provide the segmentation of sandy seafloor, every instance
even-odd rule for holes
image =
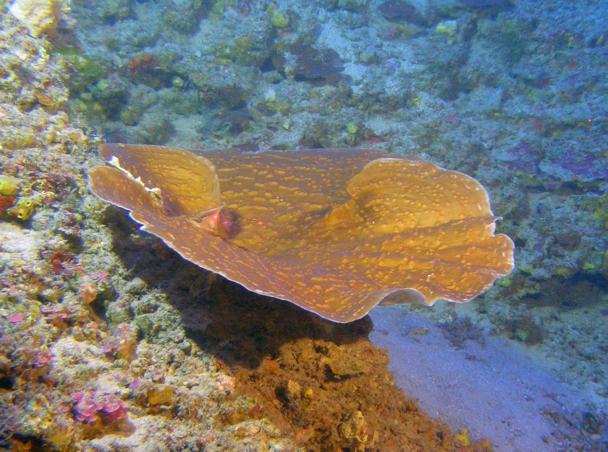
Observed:
[[[2,17],[2,173],[21,180],[17,200],[34,199],[35,208],[24,222],[5,211],[1,219],[2,358],[0,364],[4,431],[21,443],[105,448],[160,444],[174,436],[183,447],[285,449],[308,443],[308,447],[378,447],[368,430],[380,429],[366,410],[385,399],[361,396],[370,379],[349,386],[319,380],[310,361],[363,362],[369,342],[388,351],[388,367],[399,387],[431,417],[447,424],[448,430],[421,415],[413,422],[424,432],[443,431],[445,450],[477,446],[449,433],[467,429],[474,440],[489,439],[498,451],[608,450],[608,31],[608,6],[603,0],[438,0],[273,2],[178,0],[89,2],[75,0],[56,17],[56,29],[33,40],[14,18]],[[85,188],[85,171],[96,163],[94,144],[102,140],[181,146],[197,150],[237,147],[254,150],[323,147],[371,147],[424,158],[475,177],[490,193],[498,231],[514,238],[516,269],[481,297],[463,306],[440,302],[433,307],[378,307],[364,324],[345,330],[319,325],[302,314],[320,346],[311,348],[298,330],[294,337],[261,321],[267,300],[239,293],[221,309],[212,300],[228,298],[234,289],[220,286],[214,299],[206,274],[181,261],[157,240],[139,233],[124,214],[97,201]],[[322,400],[340,400],[334,428],[301,416],[309,385]],[[437,435],[417,444],[409,427],[399,431],[413,448],[431,450]],[[387,451],[400,443],[387,428],[380,435]],[[300,425],[329,432],[324,443]],[[232,308],[247,320],[224,320]],[[289,364],[290,353],[309,357]],[[242,389],[256,378],[255,394]],[[5,422],[9,408],[20,418]]]
[[[575,425],[577,416],[587,411],[589,406],[605,408],[605,401],[579,386],[565,383],[540,356],[532,354],[522,346],[501,338],[491,337],[468,340],[456,347],[445,338],[442,329],[423,315],[411,313],[396,307],[380,307],[371,314],[375,328],[369,340],[389,351],[391,371],[395,374],[398,385],[409,395],[420,402],[422,408],[432,416],[443,420],[454,429],[469,428],[475,436],[491,438],[496,451],[550,451],[576,449],[574,438],[581,436]]]

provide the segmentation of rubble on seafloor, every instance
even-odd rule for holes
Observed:
[[[368,343],[369,320],[339,327],[281,303],[255,296],[180,259],[156,239],[141,234],[122,211],[106,206],[87,192],[84,172],[96,160],[95,137],[86,133],[67,115],[66,57],[57,53],[46,37],[34,38],[10,14],[0,14],[0,159],[2,196],[8,198],[0,218],[0,446],[19,450],[41,448],[51,450],[171,448],[181,450],[274,450],[403,447],[422,450],[490,450],[488,441],[473,442],[465,430],[455,435],[439,422],[431,420],[397,389],[388,371],[386,354]],[[11,211],[24,199],[32,200],[31,210],[20,216]]]

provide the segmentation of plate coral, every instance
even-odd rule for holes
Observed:
[[[351,322],[364,316],[383,299],[431,304],[438,299],[460,302],[469,301],[493,284],[495,279],[509,273],[513,267],[513,242],[505,234],[494,235],[495,220],[486,191],[473,179],[461,173],[445,170],[425,161],[391,158],[388,154],[370,150],[323,150],[287,152],[214,151],[200,155],[174,148],[117,144],[101,145],[101,155],[111,165],[94,168],[89,174],[91,190],[102,199],[129,210],[133,219],[143,225],[143,229],[159,237],[182,256],[198,265],[239,283],[254,292],[286,300],[335,322]]]

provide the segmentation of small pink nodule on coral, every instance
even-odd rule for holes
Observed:
[[[73,407],[73,411],[76,421],[86,423],[94,423],[97,419],[97,404],[91,393],[83,392],[77,392],[71,398],[77,402]]]
[[[17,312],[19,313],[13,313],[8,316],[8,319],[11,324],[17,324],[21,323],[24,319],[25,317],[23,313]]]
[[[139,389],[142,385],[142,381],[138,378],[134,378],[128,385],[131,390],[135,390]]]
[[[71,397],[76,402],[72,409],[76,421],[86,423],[94,423],[100,418],[107,423],[111,423],[126,418],[127,414],[125,403],[113,394],[103,394],[87,392],[77,392]]]
[[[235,212],[222,206],[216,209],[211,210],[202,214],[203,216],[201,223],[204,229],[208,232],[224,239],[229,239],[234,237],[238,232],[240,228],[238,216]]]
[[[105,421],[110,422],[114,422],[126,418],[127,413],[126,408],[123,402],[114,395],[110,395],[106,400],[100,411],[103,415]]]

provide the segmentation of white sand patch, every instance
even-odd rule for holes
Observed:
[[[390,358],[389,366],[398,384],[408,396],[413,397],[428,414],[447,423],[454,430],[469,428],[474,438],[488,438],[494,443],[496,452],[573,450],[576,445],[563,438],[575,437],[577,433],[571,426],[555,425],[545,413],[550,412],[567,415],[584,408],[593,398],[590,394],[561,382],[549,371],[531,360],[523,351],[507,340],[486,336],[484,346],[474,341],[467,340],[459,350],[450,345],[437,325],[423,316],[396,306],[376,308],[371,314],[375,326],[370,338],[373,343],[388,350]]]
[[[6,262],[11,262],[11,265],[26,266],[32,266],[38,261],[38,250],[42,247],[43,237],[41,233],[24,228],[18,225],[6,222],[0,222],[0,260]]]

